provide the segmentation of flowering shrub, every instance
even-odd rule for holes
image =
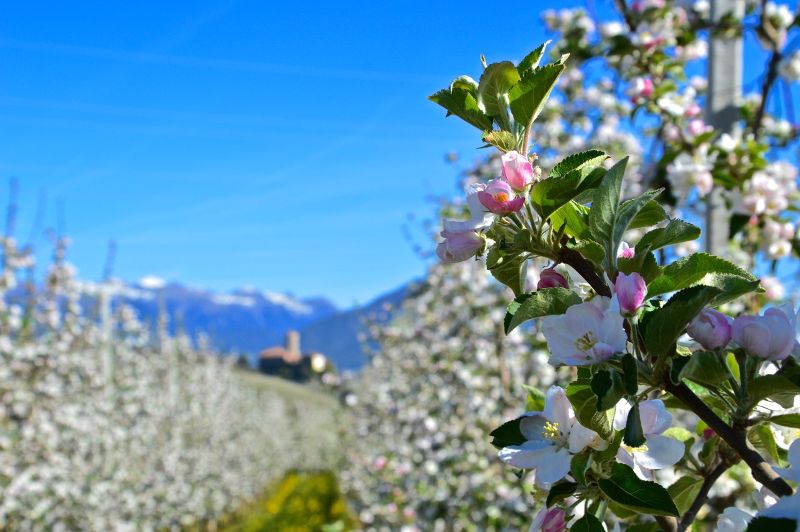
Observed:
[[[12,237],[4,237],[0,300],[0,528],[11,530],[162,530],[193,526],[209,527],[293,467],[330,467],[334,435],[322,405],[276,395],[203,347],[193,348],[185,337],[168,337],[164,320],[157,334],[151,334],[130,308],[114,303],[115,295],[126,288],[117,282],[89,283],[76,280],[73,268],[63,260],[67,241],[60,239],[42,291],[31,283],[16,287],[25,270],[34,267],[30,251],[18,248]],[[306,421],[302,426],[292,420],[300,414]]]
[[[533,126],[566,67],[566,56],[543,66],[544,44],[516,64],[508,61],[485,65],[479,82],[463,75],[430,99],[481,131],[483,140],[501,150],[502,175],[488,185],[473,184],[467,194],[468,219],[445,219],[442,247],[458,247],[459,253],[438,253],[445,263],[486,255],[486,269],[517,296],[507,307],[503,328],[509,333],[539,317],[552,365],[573,367],[568,385],[550,387],[544,396],[534,394],[528,412],[504,423],[490,433],[500,460],[528,474],[542,509],[533,520],[541,530],[602,530],[605,522],[682,531],[692,524],[718,478],[740,461],[777,502],[752,519],[750,528],[783,525],[800,528],[800,501],[788,482],[795,482],[796,446],[780,451],[773,426],[800,427],[800,417],[790,409],[800,390],[796,312],[789,306],[768,308],[761,316],[743,315],[732,319],[716,310],[744,298],[751,305],[762,288],[754,274],[722,258],[705,253],[692,253],[675,260],[658,251],[698,239],[701,228],[669,214],[656,199],[668,191],[643,189],[625,199],[621,190],[630,158],[611,159],[602,150],[590,149],[564,157],[545,172],[536,168],[537,157],[528,157]],[[543,259],[574,271],[580,279],[572,284],[549,274],[542,286],[531,292],[526,288],[526,264]],[[640,2],[627,15],[643,23],[654,12],[668,23],[675,15],[664,2]],[[656,103],[672,115],[695,115],[699,112],[665,94]],[[684,410],[683,420],[699,419],[703,424],[696,436],[673,425],[672,410]],[[635,36],[646,49],[661,46],[667,36],[651,25],[652,34]],[[775,30],[770,42],[782,42],[783,15],[762,15]],[[668,488],[652,480],[660,470],[673,469],[676,480]],[[651,97],[665,79],[654,85],[638,84],[637,101]],[[566,40],[574,50],[584,45],[580,32]],[[730,511],[721,520],[747,519]],[[708,167],[715,182],[726,178],[713,171]],[[780,469],[788,459],[791,468]]]

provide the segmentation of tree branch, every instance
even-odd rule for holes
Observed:
[[[680,400],[722,438],[745,462],[750,467],[753,478],[765,486],[778,496],[786,496],[794,494],[792,488],[779,476],[759,453],[752,446],[746,439],[746,431],[734,429],[726,423],[715,413],[696,395],[684,384],[674,384],[666,377],[664,389]]]
[[[574,268],[586,281],[599,296],[611,297],[611,291],[604,281],[597,272],[592,264],[578,252],[572,249],[566,247],[562,247],[558,254],[557,261],[568,265]]]
[[[723,458],[721,462],[705,476],[703,483],[699,492],[692,505],[681,519],[677,529],[680,532],[687,530],[695,519],[697,514],[706,502],[708,498],[709,491],[713,485],[718,479],[730,466],[727,461]]]
[[[653,516],[660,527],[664,532],[678,532],[678,525],[677,521],[674,517],[668,516]]]

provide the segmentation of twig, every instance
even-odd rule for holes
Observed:
[[[557,261],[568,265],[572,267],[581,275],[597,294],[602,296],[611,297],[611,292],[609,288],[589,261],[583,257],[580,253],[572,249],[562,247],[557,257]]]
[[[706,475],[700,490],[689,510],[683,515],[678,526],[680,532],[686,531],[695,519],[697,514],[706,502],[708,498],[709,491],[718,478],[730,467],[727,460],[723,459],[719,464]]]
[[[667,378],[664,385],[664,389],[680,400],[722,438],[745,462],[750,467],[753,478],[765,486],[778,496],[787,496],[793,494],[793,490],[772,468],[766,461],[750,444],[746,438],[746,431],[734,429],[726,423],[715,413],[696,395],[684,384],[674,384]]]

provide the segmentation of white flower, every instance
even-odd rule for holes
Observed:
[[[602,451],[609,445],[597,433],[579,424],[563,388],[553,385],[546,394],[544,412],[530,412],[520,421],[520,430],[527,441],[519,446],[508,446],[499,451],[499,457],[503,462],[519,468],[535,470],[537,485],[548,485],[562,479],[569,473],[571,456],[580,453],[587,447]]]
[[[759,512],[755,517],[765,517],[775,519],[790,519],[795,520],[796,524],[795,531],[800,532],[800,491],[790,496],[783,497],[777,501],[774,505]]]
[[[788,459],[790,466],[789,468],[774,467],[775,471],[786,480],[796,482],[800,482],[800,439],[796,439],[791,444],[788,451]]]
[[[745,532],[749,523],[753,517],[752,515],[740,509],[733,507],[727,507],[718,518],[716,532]]]
[[[641,479],[647,479],[651,477],[650,470],[664,469],[675,464],[683,457],[685,448],[683,443],[675,439],[661,435],[672,424],[672,416],[661,399],[642,401],[639,406],[641,425],[645,438],[645,444],[637,448],[633,448],[623,444],[617,454],[617,460],[631,467]],[[614,430],[624,430],[631,407],[627,400],[621,400],[616,406],[614,421]]]
[[[470,215],[469,219],[465,220],[455,220],[445,219],[443,222],[444,230],[450,233],[463,233],[488,227],[494,219],[494,215],[487,213],[485,209],[478,199],[478,193],[485,188],[485,184],[477,183],[468,186],[466,200]]]
[[[542,321],[542,330],[551,352],[551,364],[556,365],[592,365],[606,360],[616,353],[625,352],[627,339],[618,301],[616,295],[611,299],[601,296],[597,296],[589,301],[569,307],[564,315],[545,316]]]

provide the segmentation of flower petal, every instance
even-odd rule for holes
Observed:
[[[554,423],[558,423],[558,428],[561,433],[566,435],[571,428],[574,421],[574,414],[564,389],[558,386],[551,386],[546,395],[545,402],[545,408],[543,414],[546,419]]]
[[[547,484],[552,484],[565,477],[570,472],[570,467],[571,455],[566,449],[562,448],[555,452],[548,452],[546,457],[536,466],[536,481],[538,485]]]
[[[662,469],[673,465],[679,461],[683,456],[685,451],[685,447],[683,443],[675,439],[663,436],[654,436],[646,439],[647,451],[638,451],[634,452],[634,459],[641,467],[653,470]]]
[[[553,442],[545,440],[530,440],[519,446],[508,446],[500,450],[498,453],[499,458],[504,462],[515,467],[526,469],[536,469],[542,462],[546,463],[555,452],[556,450]]]

